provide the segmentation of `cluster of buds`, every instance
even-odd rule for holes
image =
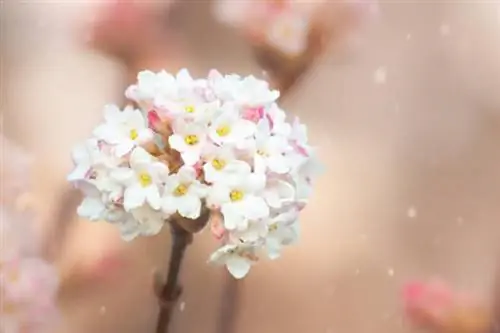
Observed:
[[[85,197],[78,209],[78,214],[91,220],[104,220],[117,225],[124,239],[131,240],[136,237],[157,234],[168,221],[195,221],[206,214],[210,216],[210,230],[222,245],[210,256],[210,262],[225,264],[233,277],[242,278],[247,274],[263,249],[271,259],[279,257],[282,246],[293,243],[298,237],[298,214],[305,206],[310,195],[312,179],[319,169],[313,150],[308,143],[306,129],[296,118],[291,124],[286,121],[286,113],[275,103],[280,93],[270,89],[267,83],[251,76],[223,75],[213,70],[205,79],[193,79],[185,69],[174,75],[162,71],[158,73],[147,71],[139,73],[138,82],[127,89],[126,96],[136,104],[121,109],[113,105],[105,106],[104,122],[93,130],[93,137],[74,149],[73,159],[76,166],[68,179],[84,192]]]
[[[0,333],[29,333],[50,332],[54,320],[57,316],[55,301],[58,285],[58,277],[56,269],[40,257],[37,245],[37,238],[32,225],[34,215],[28,212],[22,211],[15,205],[17,200],[29,184],[29,156],[25,154],[16,146],[0,135],[0,145],[2,149],[2,165],[0,179],[2,186],[0,208]]]

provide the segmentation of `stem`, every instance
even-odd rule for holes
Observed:
[[[170,256],[167,280],[161,291],[159,292],[160,304],[160,311],[157,324],[156,333],[164,333],[168,332],[168,328],[172,314],[173,307],[181,294],[182,290],[181,286],[178,283],[179,274],[185,251],[192,239],[192,234],[181,227],[174,220],[170,223],[172,239],[172,248]]]

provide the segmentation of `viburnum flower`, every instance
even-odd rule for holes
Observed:
[[[136,105],[137,109],[130,107],[121,110],[117,107],[106,107],[105,120],[83,146],[75,148],[74,159],[76,166],[68,179],[84,192],[85,198],[78,209],[79,214],[92,220],[102,220],[115,224],[126,241],[137,237],[157,234],[165,224],[181,219],[197,220],[208,210],[210,217],[210,230],[222,246],[210,257],[210,262],[226,265],[236,279],[245,276],[262,252],[273,259],[279,256],[283,246],[292,244],[298,237],[298,215],[307,203],[318,163],[308,142],[305,127],[296,119],[292,124],[287,121],[286,113],[275,103],[280,93],[269,88],[269,84],[252,76],[225,75],[213,70],[204,79],[193,79],[185,69],[175,75],[164,72],[155,73],[147,71],[138,74],[138,83],[127,89],[126,94]],[[139,135],[133,140],[130,135],[132,130],[136,130]]]
[[[270,209],[265,200],[259,193],[264,190],[266,183],[266,179],[264,174],[260,174],[252,173],[249,165],[247,170],[238,174],[230,175],[225,180],[215,183],[211,190],[209,200],[212,205],[220,208],[224,218],[225,226],[228,230],[240,229],[246,229],[249,221],[264,218],[269,215]]]
[[[159,186],[167,177],[169,173],[168,166],[160,162],[141,147],[137,147],[130,155],[129,161],[130,167],[119,167],[111,173],[111,177],[125,186],[125,190],[123,196],[123,204],[126,211],[130,211],[140,207],[147,203],[154,209],[157,210],[161,207],[160,192]]]
[[[197,179],[197,171],[192,167],[184,166],[179,169],[177,173],[169,176],[165,183],[165,189],[162,205],[162,210],[168,215],[178,212],[182,216],[191,219],[197,219],[201,214],[202,204],[201,200],[207,195],[207,187],[199,182]]]
[[[95,129],[94,134],[98,140],[103,140],[109,144],[113,144],[117,156],[122,156],[130,152],[134,147],[147,142],[153,138],[153,133],[149,128],[146,120],[141,111],[128,107],[121,111],[116,106],[110,105],[104,109],[104,117],[106,122]]]

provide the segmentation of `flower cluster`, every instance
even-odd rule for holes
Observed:
[[[32,215],[15,209],[15,201],[22,191],[26,189],[29,163],[29,156],[24,154],[14,145],[0,135],[0,141],[2,148],[2,170],[0,179],[2,184],[2,200],[0,204],[0,333],[13,333],[50,332],[52,321],[57,314],[55,306],[55,298],[58,285],[58,279],[56,269],[37,255],[36,238],[31,229]]]
[[[115,106],[105,106],[103,123],[94,129],[93,137],[74,149],[73,156],[76,167],[67,178],[84,192],[85,198],[77,210],[80,215],[91,220],[105,220],[118,226],[124,239],[130,240],[140,235],[155,235],[170,218],[196,220],[205,211],[210,211],[210,226],[213,234],[223,245],[211,255],[210,262],[225,264],[236,279],[244,277],[258,257],[259,250],[265,249],[270,258],[277,258],[283,245],[291,244],[298,236],[298,214],[304,208],[311,191],[311,181],[318,168],[313,149],[308,145],[306,129],[297,119],[290,124],[285,121],[286,113],[275,104],[280,92],[270,90],[267,83],[250,76],[224,75],[212,70],[206,79],[193,79],[185,69],[174,76],[164,71],[157,73],[146,71],[139,73],[138,82],[127,89],[126,96],[136,104],[136,108],[129,106],[121,110]]]

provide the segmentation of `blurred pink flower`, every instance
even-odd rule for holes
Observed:
[[[457,300],[457,296],[453,292],[446,284],[438,280],[433,280],[428,282],[418,281],[411,282],[406,285],[403,290],[403,300],[406,314],[408,315],[409,319],[419,325],[429,321],[439,320],[445,316]]]
[[[40,333],[46,330],[51,331],[48,325],[57,313],[54,302],[58,284],[58,278],[56,270],[50,265],[37,255],[37,238],[32,229],[33,215],[26,212],[17,211],[15,205],[16,198],[24,191],[28,189],[29,183],[29,157],[12,143],[8,141],[0,134],[1,156],[2,154],[0,179],[2,186],[2,195],[0,205],[0,333]]]
[[[429,329],[433,331],[447,333],[474,333],[485,332],[491,324],[491,319],[489,311],[476,300],[469,296],[455,291],[449,286],[443,282],[438,280],[424,281],[417,281],[409,283],[403,288],[403,298],[405,313],[412,324],[418,327]]]

